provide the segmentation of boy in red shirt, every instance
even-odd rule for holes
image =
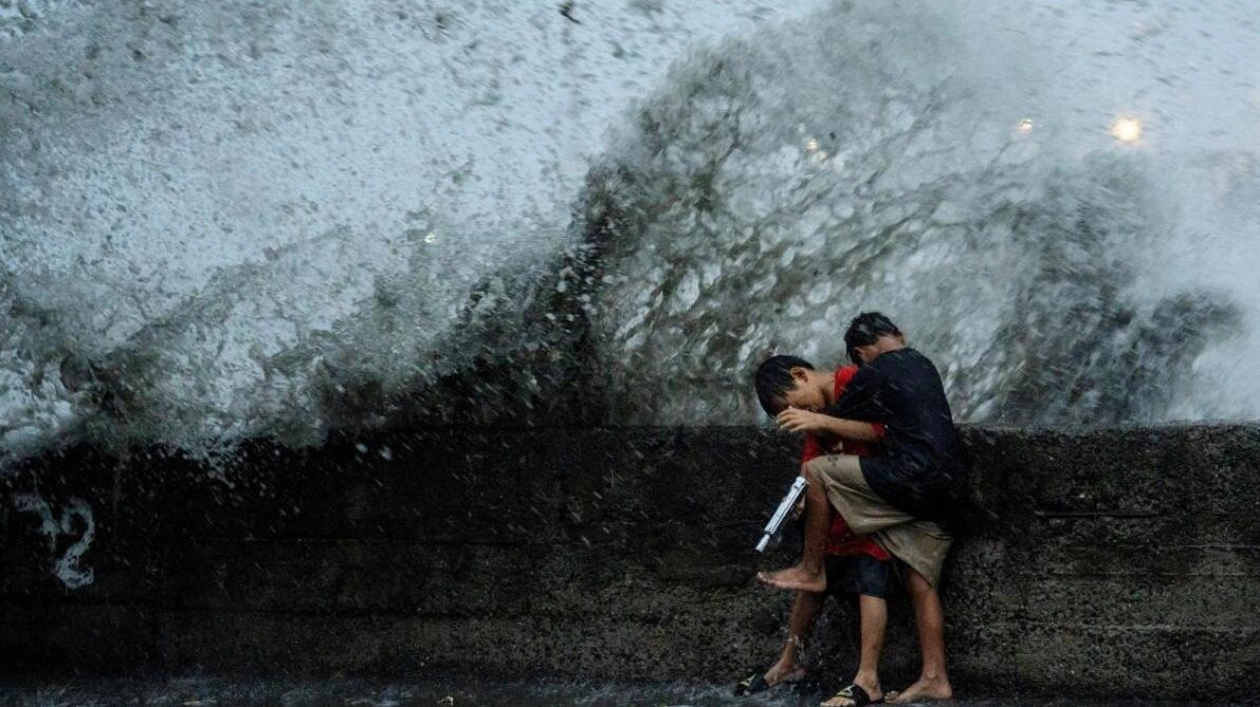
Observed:
[[[850,707],[882,702],[885,697],[879,684],[878,667],[887,620],[886,598],[893,586],[891,556],[868,536],[855,536],[841,515],[833,513],[827,547],[828,590],[823,592],[798,592],[791,613],[788,639],[779,660],[764,673],[758,672],[742,681],[736,689],[737,694],[751,694],[781,683],[801,681],[806,671],[799,663],[800,654],[829,593],[857,594],[859,603],[861,647],[859,670],[853,681],[825,703],[824,707]],[[768,376],[761,372],[785,368],[795,376],[799,372],[813,387],[825,388],[828,374],[795,357],[777,356],[767,361],[758,372],[757,388],[760,401],[768,414],[775,416],[788,405]],[[880,423],[866,423],[869,428],[866,442],[849,442],[843,446],[846,453],[861,456],[870,455],[884,432]],[[823,392],[821,401],[831,405],[842,396],[845,387],[859,368],[855,365],[847,365],[835,371],[829,399]],[[832,450],[839,442],[807,434],[801,465]]]

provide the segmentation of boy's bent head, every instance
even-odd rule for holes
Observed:
[[[769,415],[775,416],[790,404],[788,399],[807,379],[801,372],[814,371],[812,364],[798,357],[787,355],[775,355],[764,361],[759,367],[755,375],[755,385],[760,404]]]
[[[904,335],[884,314],[877,312],[865,312],[860,314],[852,320],[844,337],[847,354],[854,363],[860,366],[866,361],[858,350],[866,347],[874,346],[884,336],[900,337]]]

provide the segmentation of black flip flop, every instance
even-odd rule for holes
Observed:
[[[877,700],[872,700],[864,688],[856,684],[850,684],[837,692],[829,699],[842,698],[849,699],[854,703],[853,707],[864,707],[868,705],[884,703],[886,696],[882,697]]]
[[[759,670],[738,683],[734,690],[735,696],[745,696],[765,691],[770,687],[764,677],[765,670]]]
[[[736,685],[734,692],[735,696],[746,696],[764,691],[774,687],[785,685],[798,685],[808,678],[810,671],[802,670],[802,674],[799,678],[791,680],[781,680],[773,684],[768,683],[764,676],[768,669],[761,669],[754,672]]]

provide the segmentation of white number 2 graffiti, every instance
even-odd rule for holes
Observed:
[[[31,493],[19,493],[12,496],[15,511],[37,514],[41,521],[40,532],[47,536],[51,560],[51,572],[70,589],[76,589],[92,584],[94,580],[94,569],[80,567],[80,559],[90,546],[95,534],[95,526],[91,507],[83,500],[72,497],[63,509],[59,520],[55,518],[52,507],[39,495]],[[81,519],[82,531],[78,540],[68,547],[60,557],[56,557],[59,536],[76,536],[74,518]]]

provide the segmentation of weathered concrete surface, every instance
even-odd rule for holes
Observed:
[[[622,679],[701,678],[724,681],[772,655],[782,639],[788,596],[755,586],[754,571],[790,561],[786,551],[764,559],[751,550],[761,526],[794,472],[799,440],[754,428],[431,431],[342,440],[300,454],[260,444],[217,471],[159,455],[113,461],[83,450],[31,462],[0,480],[0,661],[11,670],[173,670],[406,673],[476,670],[504,675],[571,673]],[[945,593],[951,666],[958,689],[974,694],[1015,689],[1102,695],[1250,698],[1260,682],[1260,426],[1218,426],[1084,431],[967,429],[977,508],[947,572]],[[840,678],[855,666],[853,609],[837,603],[811,661]],[[910,615],[901,608],[890,627],[886,680],[896,685],[914,674],[916,657]]]

